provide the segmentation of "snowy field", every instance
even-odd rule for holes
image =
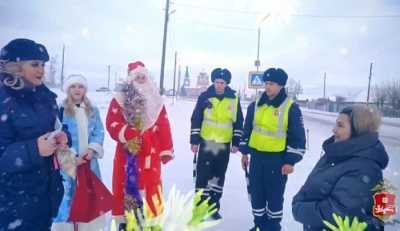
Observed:
[[[173,103],[171,99],[166,99],[165,101],[171,125],[174,141],[175,159],[163,167],[163,176],[164,192],[167,194],[170,188],[174,185],[183,192],[188,192],[194,188],[194,184],[192,176],[192,166],[193,155],[190,150],[189,140],[190,124],[190,118],[195,102],[182,100],[178,100]],[[301,225],[293,220],[291,213],[291,201],[293,197],[297,192],[304,182],[309,173],[319,158],[321,153],[321,143],[333,133],[331,132],[335,119],[334,115],[316,114],[314,111],[304,110],[304,121],[308,136],[308,150],[303,160],[295,166],[295,172],[291,174],[287,183],[285,196],[284,215],[282,226],[284,231],[302,231]],[[244,173],[240,165],[240,154],[232,154],[227,171],[223,197],[221,203],[221,214],[224,220],[212,230],[217,231],[237,231],[248,230],[253,226],[251,208],[246,189]],[[400,125],[392,123],[391,125],[384,124],[381,131],[381,138],[386,147],[390,157],[389,167],[385,172],[385,176],[392,181],[396,186],[400,186],[400,178],[398,174],[398,167],[400,163]],[[105,144],[104,142],[105,154],[104,159],[100,160],[101,170],[103,180],[109,189],[111,189],[111,185],[113,162],[115,143],[106,133]],[[112,97],[112,93],[107,93],[89,92],[89,97],[99,108],[104,122],[106,115],[109,103]],[[386,231],[396,231],[400,230],[400,223],[395,226],[387,226]],[[59,95],[59,100],[63,100],[63,93],[56,91]]]

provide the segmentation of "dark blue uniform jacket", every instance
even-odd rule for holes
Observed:
[[[200,131],[203,120],[203,113],[206,108],[213,107],[209,99],[215,97],[221,100],[224,98],[230,98],[235,99],[235,91],[231,89],[231,88],[227,86],[223,95],[217,95],[215,91],[214,85],[211,85],[208,89],[199,96],[194,110],[192,114],[191,121],[191,131],[190,144],[199,144],[203,140],[200,136]],[[238,103],[238,108],[236,122],[233,123],[233,132],[232,145],[239,147],[239,143],[242,137],[243,131],[242,132],[243,124],[243,115],[241,107],[240,99]]]
[[[295,103],[293,103],[289,110],[288,126],[286,142],[286,149],[283,154],[283,164],[288,164],[293,165],[301,160],[305,152],[305,134],[302,115],[299,106]],[[248,106],[245,122],[244,129],[244,135],[240,144],[240,150],[243,154],[258,153],[258,151],[249,147],[248,145],[251,133],[253,128],[253,124],[255,108],[255,101]],[[267,95],[264,92],[258,102],[257,107],[261,106],[265,104],[270,105],[277,108],[283,103],[287,96],[283,88],[278,95],[272,100],[269,99]]]

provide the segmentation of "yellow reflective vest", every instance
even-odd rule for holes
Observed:
[[[265,104],[261,106],[257,107],[258,100],[256,101],[255,106],[255,110],[253,122],[253,127],[249,142],[250,147],[262,152],[281,152],[285,150],[286,146],[286,141],[288,125],[289,110],[293,102],[288,96],[283,103],[277,108]]]
[[[227,143],[231,142],[233,134],[233,123],[236,122],[237,117],[238,103],[238,95],[234,98],[223,98],[222,100],[218,100],[216,97],[208,98],[212,106],[211,108],[206,108],[203,113],[203,118],[200,135],[203,139],[209,141],[213,141],[217,143]]]

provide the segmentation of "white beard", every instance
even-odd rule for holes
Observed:
[[[152,82],[149,78],[145,83],[141,84],[138,83],[133,81],[132,83],[134,87],[138,90],[140,94],[142,94],[145,100],[145,111],[143,114],[143,124],[144,122],[143,131],[144,131],[152,127],[155,123],[156,122],[161,111],[163,106],[163,100],[154,82]]]

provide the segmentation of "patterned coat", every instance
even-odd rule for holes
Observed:
[[[127,160],[127,152],[124,145],[131,139],[140,137],[142,141],[139,152],[137,154],[138,182],[140,190],[153,212],[156,212],[152,201],[152,197],[160,192],[161,186],[161,161],[173,158],[173,147],[170,126],[165,106],[163,106],[159,115],[153,126],[141,133],[141,131],[132,126],[128,125],[123,115],[123,107],[115,97],[110,104],[106,120],[106,127],[112,138],[117,141],[117,145],[114,159],[113,178],[113,192],[115,199],[114,207],[111,213],[115,216],[120,216],[124,215],[124,193],[126,174],[125,168]]]
[[[99,111],[97,107],[93,107],[93,111],[92,111],[87,119],[88,123],[88,147],[95,151],[94,154],[94,158],[90,161],[91,169],[101,180],[100,170],[97,158],[102,158],[104,152],[102,147],[104,138],[104,128],[100,116]],[[64,192],[65,190],[63,200],[60,206],[58,214],[54,221],[55,222],[67,222],[70,214],[70,211],[73,195],[75,191],[76,185],[75,179],[74,179],[62,171],[61,171],[63,178]],[[79,149],[79,137],[77,120],[74,116],[70,116],[63,113],[62,119],[63,125],[66,125],[71,136],[72,142],[72,148],[76,154]],[[60,107],[61,111],[64,112],[64,108]]]

